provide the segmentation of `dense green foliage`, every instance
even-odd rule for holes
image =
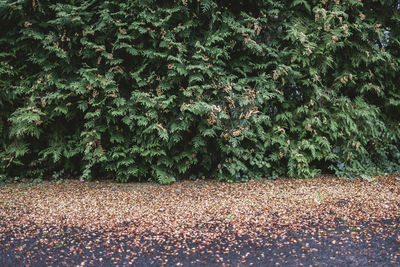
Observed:
[[[41,0],[0,0],[0,173],[7,176],[40,177],[63,173],[85,178],[106,177],[122,181],[152,179],[165,184],[182,178],[211,177],[231,181],[244,181],[259,177],[312,177],[321,172],[332,172],[350,177],[362,174],[390,173],[400,171],[400,3],[396,0],[250,0],[246,1],[210,0],[179,0],[175,1],[135,0],[90,1],[84,0],[55,1]]]

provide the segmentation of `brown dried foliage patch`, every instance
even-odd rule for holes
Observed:
[[[152,232],[156,234],[195,236],[205,234],[209,237],[215,237],[228,229],[238,235],[251,234],[281,226],[294,230],[302,228],[308,223],[317,221],[327,223],[339,218],[351,224],[363,221],[371,221],[383,219],[398,218],[400,214],[400,181],[394,176],[376,177],[376,182],[372,183],[362,180],[351,181],[333,177],[323,177],[303,180],[283,179],[272,181],[253,181],[246,183],[223,183],[212,181],[183,181],[167,186],[147,183],[141,184],[119,184],[111,182],[83,182],[73,181],[68,184],[44,184],[33,186],[24,186],[17,184],[0,187],[0,218],[7,223],[0,227],[12,227],[12,225],[27,225],[31,223],[38,225],[48,224],[62,226],[87,228],[89,230],[100,229],[115,229],[122,225],[129,225],[129,231],[136,233]],[[7,229],[0,229],[1,233]]]

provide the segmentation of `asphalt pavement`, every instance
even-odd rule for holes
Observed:
[[[162,234],[147,233],[139,235],[132,232],[129,223],[112,230],[93,229],[89,231],[84,229],[49,226],[24,225],[0,232],[0,266],[153,266],[400,266],[400,244],[399,219],[373,222],[366,222],[351,226],[345,220],[337,219],[330,225],[312,223],[301,229],[291,230],[289,226],[277,226],[249,235],[240,236],[231,228],[221,233],[211,227],[207,229],[199,229],[198,235],[186,237],[166,233]]]

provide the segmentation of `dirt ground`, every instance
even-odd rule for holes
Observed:
[[[331,177],[322,177],[318,179],[262,181],[239,184],[220,183],[213,181],[186,181],[167,186],[151,184],[118,184],[110,182],[82,182],[75,181],[59,184],[46,182],[38,185],[24,184],[13,184],[0,187],[0,266],[129,266],[338,266],[400,266],[400,182],[397,176],[377,177],[372,183],[362,180],[352,181]]]

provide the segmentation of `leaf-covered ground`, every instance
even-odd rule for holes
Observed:
[[[143,265],[194,266],[207,264],[216,266],[303,265],[355,265],[400,265],[400,180],[397,176],[377,177],[375,181],[356,180],[352,182],[345,179],[330,177],[303,180],[283,179],[272,181],[240,183],[221,183],[213,181],[184,181],[166,186],[148,183],[136,184],[120,184],[109,182],[86,182],[72,181],[68,184],[44,183],[38,185],[16,184],[0,187],[0,265],[31,265],[35,266],[52,265]]]

